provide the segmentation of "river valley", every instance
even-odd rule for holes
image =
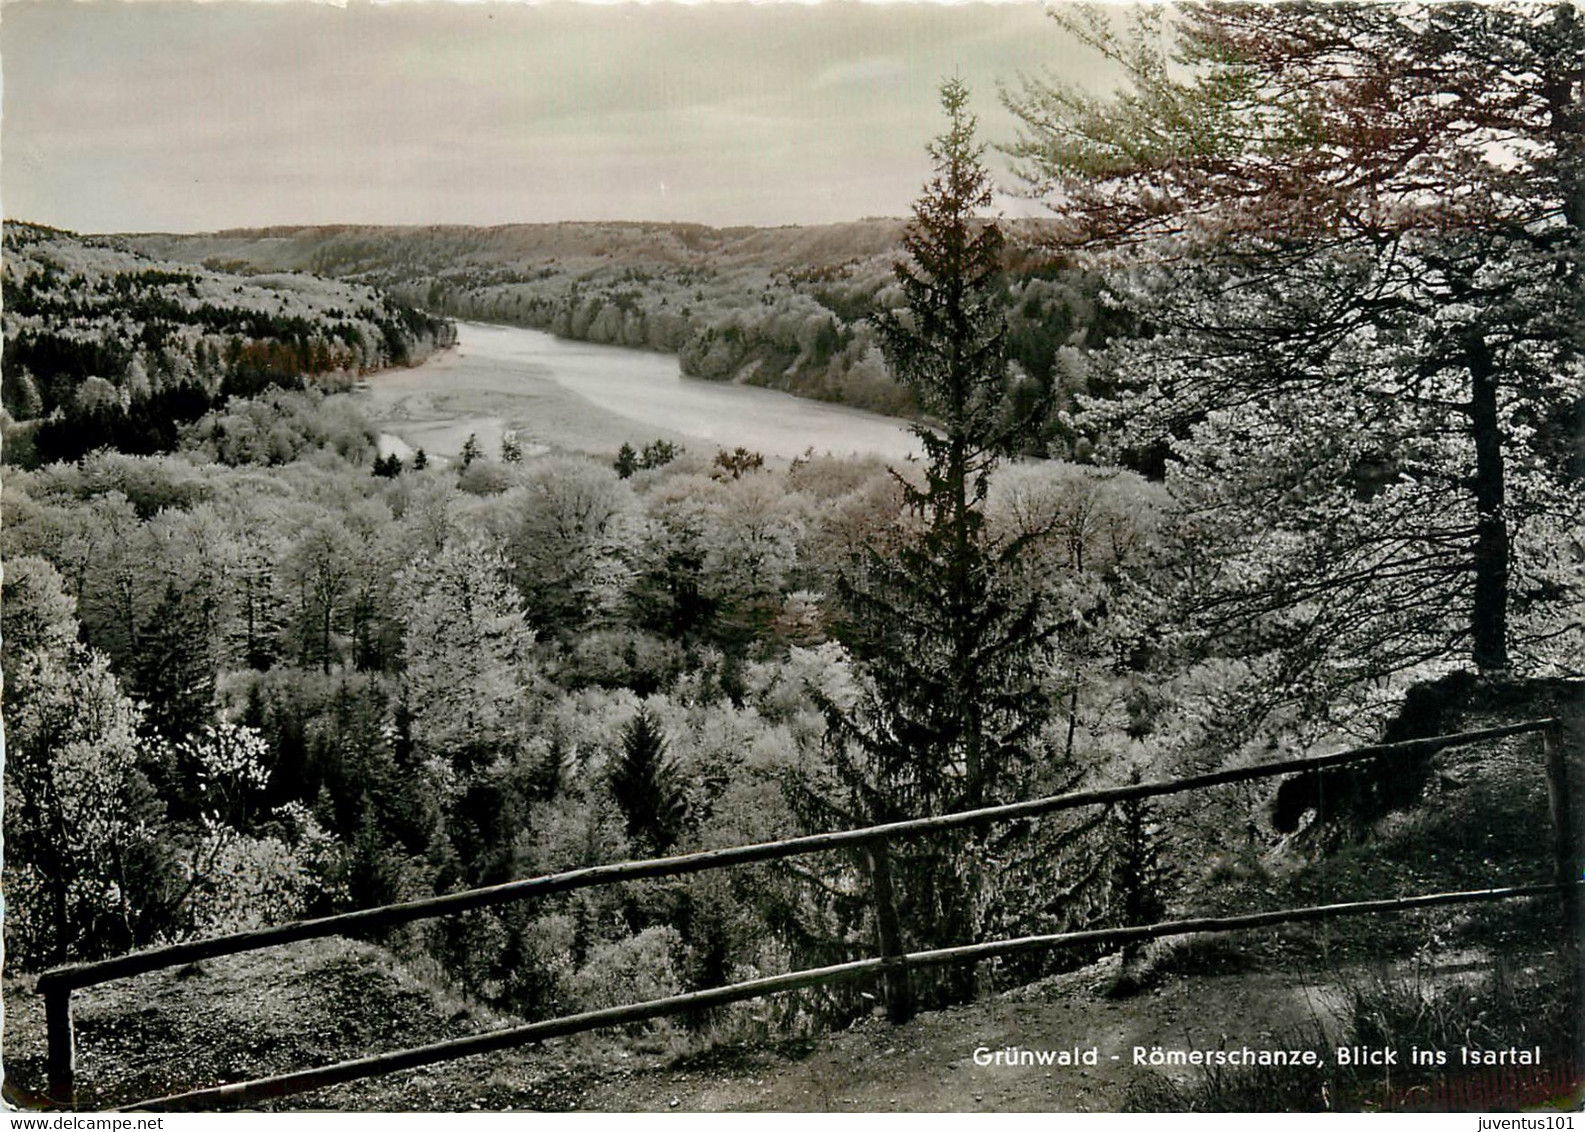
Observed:
[[[443,458],[455,457],[472,434],[486,454],[498,453],[504,432],[512,431],[528,454],[556,449],[611,456],[625,441],[638,448],[660,437],[704,454],[740,446],[772,458],[792,458],[811,449],[817,453],[874,455],[900,462],[919,447],[904,421],[755,387],[684,378],[675,356],[558,339],[546,333],[515,327],[459,322],[457,346],[415,368],[374,374],[359,386],[361,406],[381,432],[381,449],[407,458],[416,448]]]

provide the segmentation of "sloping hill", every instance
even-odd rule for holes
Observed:
[[[453,326],[363,285],[292,273],[240,276],[150,257],[118,242],[9,221],[4,225],[3,291],[4,375],[2,399],[8,462],[27,464],[73,459],[102,446],[139,455],[173,450],[179,429],[233,396],[251,396],[270,388],[300,389],[311,383],[347,384],[359,373],[418,361],[454,340]]]
[[[226,1081],[259,1076],[457,1036],[513,1021],[463,1000],[416,976],[380,947],[350,941],[322,940],[218,959],[90,988],[74,995],[79,1105],[86,1108],[108,1107]],[[13,980],[6,985],[5,1062],[8,1094],[36,1098],[43,1093],[43,1012],[30,980]]]
[[[324,274],[345,275],[374,270],[397,262],[434,273],[466,265],[514,265],[530,261],[614,259],[631,264],[724,267],[750,265],[772,270],[827,268],[893,253],[898,248],[904,221],[896,219],[874,219],[822,226],[720,229],[698,224],[634,222],[574,222],[508,225],[488,228],[461,226],[330,226],[241,229],[201,234],[129,234],[120,238],[129,245],[159,257],[260,270],[309,270]]]
[[[1440,1073],[1345,1071],[1333,1066],[1207,1075],[1193,1068],[1136,1065],[1136,1050],[1316,1050],[1325,1063],[1360,1030],[1357,1015],[1409,992],[1447,1003],[1469,1022],[1532,1008],[1555,990],[1558,972],[1541,950],[1508,956],[1500,987],[1481,974],[1489,959],[1451,954],[1443,962],[1345,963],[1254,969],[1281,951],[1272,938],[1162,950],[1160,974],[1135,993],[1119,996],[1117,958],[1007,994],[893,1026],[877,1014],[843,1031],[817,1037],[721,1043],[668,1026],[641,1035],[593,1034],[518,1051],[473,1057],[288,1098],[266,1107],[350,1111],[1109,1111],[1205,1108],[1511,1108],[1565,1070],[1552,1045],[1541,1071],[1457,1067]],[[77,1004],[80,1106],[96,1108],[458,1036],[516,1023],[437,989],[375,947],[322,942],[204,964],[82,993]],[[8,986],[5,1049],[8,1099],[15,1103],[42,1094],[42,1009],[24,986]],[[1508,1044],[1529,1048],[1557,1018],[1537,1016],[1530,1033],[1511,1032]],[[1007,1064],[1009,1049],[1073,1060],[1078,1064]],[[1438,1080],[1464,1092],[1457,1106],[1429,1104]],[[1415,1039],[1404,1035],[1401,1060]]]
[[[1157,1042],[1163,1034],[1214,1046],[1223,1034],[1254,1042],[1277,1021],[1297,1025],[1328,1011],[1333,992],[1279,975],[1226,975],[1180,980],[1133,1000],[1106,997],[1116,963],[1107,963],[1012,994],[893,1027],[878,1016],[828,1037],[718,1046],[669,1028],[642,1037],[591,1035],[537,1049],[477,1057],[325,1090],[282,1102],[282,1107],[351,1110],[571,1109],[609,1111],[681,1108],[692,1110],[1118,1110],[1141,1074],[1126,1064],[1133,1044]],[[325,940],[261,955],[233,957],[82,993],[77,1003],[80,1104],[100,1107],[497,1028],[517,1020],[479,1009],[418,979],[379,948]],[[24,987],[8,988],[5,1060],[11,1090],[42,1092],[42,1012]],[[1099,1067],[1055,1070],[976,1066],[975,1048],[1073,1049],[1096,1043],[1106,1053]]]

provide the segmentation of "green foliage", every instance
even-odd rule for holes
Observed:
[[[1270,1048],[1317,1049],[1352,1046],[1376,1049],[1456,1051],[1462,1047],[1493,1049],[1542,1047],[1543,1065],[1567,1066],[1575,1052],[1568,1047],[1569,1022],[1551,982],[1521,981],[1501,963],[1492,972],[1472,981],[1445,982],[1417,965],[1405,976],[1362,972],[1337,989],[1344,1004],[1342,1024],[1335,1034],[1319,1022],[1275,1036]],[[1211,1068],[1183,1083],[1153,1074],[1130,1089],[1128,1111],[1265,1112],[1509,1111],[1560,1099],[1566,1092],[1546,1097],[1541,1080],[1478,1074],[1458,1065],[1432,1067],[1407,1064],[1387,1071],[1359,1065],[1338,1067],[1323,1056],[1320,1066]]]
[[[399,576],[400,607],[405,610],[403,691],[413,745],[423,757],[436,759],[449,790],[462,788],[469,774],[487,765],[498,752],[512,749],[529,708],[529,693],[536,678],[528,651],[533,639],[526,625],[520,599],[504,580],[505,561],[480,546],[448,546],[434,558],[414,563]]]
[[[580,1010],[593,1010],[671,996],[682,992],[682,982],[673,957],[680,949],[680,938],[674,928],[657,926],[648,928],[629,938],[594,948],[586,963],[570,978],[570,990]]]
[[[670,464],[685,452],[682,447],[664,439],[657,439],[645,445],[636,466],[641,469],[657,469]]]
[[[838,551],[881,544],[896,522],[901,489],[877,462],[812,458],[785,469],[744,460],[738,478],[656,443],[647,470],[628,481],[581,458],[548,456],[513,470],[500,461],[474,461],[508,477],[507,491],[472,498],[454,476],[410,472],[387,479],[299,448],[286,464],[203,462],[198,452],[156,459],[109,455],[8,477],[1,546],[21,587],[39,579],[26,554],[40,551],[61,565],[54,588],[81,596],[82,629],[150,705],[145,729],[174,739],[137,748],[148,796],[163,808],[151,842],[159,862],[135,924],[142,936],[220,931],[636,856],[791,835],[800,830],[780,785],[797,768],[818,765],[826,702],[854,703],[852,664],[828,636]],[[844,955],[863,902],[836,908],[798,877],[770,870],[568,898],[542,910],[483,915],[442,931],[391,935],[392,946],[425,946],[472,992],[536,1013],[577,1006],[577,973],[649,928],[675,931],[667,985],[702,987]],[[618,803],[625,737],[642,703],[664,750],[627,791],[655,813]],[[65,604],[6,637],[77,636],[69,601]],[[272,394],[258,401],[301,410],[307,435],[324,400]],[[767,1025],[760,1013],[745,1011],[691,1022],[712,1027]],[[774,1017],[806,1025],[805,1006]],[[27,615],[28,601],[10,601],[7,614]]]
[[[712,463],[712,467],[720,469],[720,473],[735,480],[741,478],[744,474],[761,469],[764,464],[764,457],[759,452],[751,452],[741,446],[730,452],[722,449],[717,454]]]
[[[50,642],[18,655],[7,687],[6,830],[7,953],[21,968],[103,955],[145,943],[169,925],[179,883],[174,850],[165,827],[165,809],[141,769],[146,755],[137,737],[137,708],[121,691],[103,656],[76,644]]]
[[[315,389],[296,391],[276,388],[250,398],[232,397],[182,431],[181,449],[194,451],[231,466],[250,464],[277,466],[305,458],[315,451],[328,451],[353,464],[362,464],[376,447],[373,426],[343,398],[330,397]],[[393,475],[400,470],[400,460],[393,455],[387,471],[375,460],[375,474]]]
[[[325,515],[314,520],[283,561],[280,579],[291,600],[293,619],[288,631],[289,639],[295,638],[298,663],[306,667],[316,663],[327,674],[340,655],[342,637],[347,626],[354,584],[355,549],[353,536],[344,525]]]
[[[1267,738],[1362,724],[1399,694],[1391,679],[1471,646],[1496,562],[1506,563],[1511,656],[1577,668],[1569,602],[1580,585],[1578,309],[1577,109],[1536,84],[1578,56],[1578,26],[1564,10],[1239,8],[1192,8],[1183,60],[1088,29],[1131,79],[1119,98],[1052,102],[1077,128],[1042,153],[1098,236],[1167,234],[1184,259],[1091,273],[1015,246],[1020,226],[981,219],[991,188],[962,86],[942,88],[949,122],[894,272],[895,223],[744,235],[658,225],[494,232],[490,250],[457,233],[282,235],[250,255],[322,254],[325,269],[361,273],[450,311],[677,353],[687,371],[918,414],[923,463],[897,476],[877,462],[806,456],[784,469],[743,448],[690,457],[671,441],[623,445],[612,466],[560,454],[527,461],[509,433],[492,461],[471,436],[452,475],[375,453],[367,421],[302,376],[414,359],[446,334],[428,318],[326,281],[250,281],[233,303],[212,271],[114,270],[110,253],[8,225],[5,273],[7,452],[82,459],[10,474],[4,483],[7,947],[24,967],[638,856],[703,849],[1060,792],[1135,765],[1163,774],[1287,750]],[[1365,814],[1389,854],[1343,844],[1325,873],[1285,870],[1255,790],[1223,791],[1172,829],[1211,863],[1201,876],[1171,870],[1159,812],[1144,803],[894,847],[905,947],[1154,920],[1172,906],[1275,894],[1291,904],[1474,869],[1523,864],[1536,784],[1508,776],[1465,793],[1485,819]],[[391,936],[392,946],[426,947],[469,992],[538,1017],[873,954],[873,908],[860,865],[836,856],[556,897]],[[1354,1004],[1360,1041],[1482,1027],[1430,995],[1372,994]],[[867,1010],[855,990],[689,1022],[733,1032]],[[1506,172],[1487,161],[1467,107],[1480,107],[1531,144]],[[1008,461],[1012,452],[1131,462],[1165,481],[1107,468]],[[1403,190],[1452,184],[1445,225]],[[1052,961],[1019,958],[986,973],[1008,981],[1045,974]],[[927,1003],[967,997],[969,973],[922,987]],[[551,244],[600,238],[626,257]],[[1321,42],[1361,64],[1333,70]]]
[[[1037,675],[1043,647],[1036,606],[1009,592],[1008,578],[1023,548],[1022,539],[996,547],[985,536],[983,507],[997,450],[997,413],[1005,366],[999,263],[1002,238],[997,226],[973,219],[991,195],[962,86],[948,82],[942,96],[951,127],[930,149],[938,173],[917,205],[904,242],[914,262],[897,268],[908,311],[883,315],[879,323],[891,362],[941,425],[916,430],[927,453],[923,487],[903,481],[903,504],[921,523],[884,554],[872,549],[860,570],[846,576],[844,641],[867,667],[872,682],[864,722],[838,719],[843,735],[873,760],[864,797],[866,813],[912,816],[979,804],[1005,790],[1041,721]]]
[[[787,657],[787,638],[819,646],[826,632],[820,590],[830,578],[830,546],[860,544],[895,517],[895,496],[880,466],[824,459],[716,480],[659,441],[632,482],[578,457],[549,457],[510,471],[501,461],[475,460],[510,477],[507,492],[470,498],[454,477],[415,472],[388,478],[292,444],[281,449],[283,464],[208,462],[206,450],[153,459],[109,454],[7,477],[5,653],[10,694],[33,694],[15,672],[30,641],[65,648],[83,632],[149,707],[129,717],[133,745],[101,753],[131,762],[117,805],[150,815],[135,843],[101,843],[63,866],[32,850],[15,801],[9,867],[18,889],[12,951],[33,966],[55,955],[50,878],[69,872],[66,956],[117,950],[158,937],[225,931],[639,855],[797,832],[778,780],[815,752],[825,724],[807,686],[842,695],[841,650]],[[831,942],[805,930],[819,915],[795,878],[761,871],[728,880],[572,897],[542,914],[490,914],[450,930],[389,936],[391,946],[425,946],[469,989],[536,1012],[577,1006],[575,974],[649,928],[675,931],[666,985],[705,986],[830,953]],[[639,796],[655,813],[631,816],[612,796],[624,735],[642,701],[666,749]],[[239,418],[293,412],[300,437],[338,426],[331,399],[275,393],[231,405]],[[697,609],[690,637],[654,631],[653,586],[667,588],[668,610]],[[117,875],[97,858],[117,852],[127,881],[99,893],[85,877]],[[12,790],[29,765],[25,731],[11,758]],[[128,893],[128,926],[106,894]]]
[[[210,717],[214,708],[217,659],[212,650],[212,639],[205,630],[203,607],[171,582],[153,611],[148,627],[141,637],[141,651],[134,666],[137,691],[147,704],[146,724],[155,732],[169,741],[178,741],[197,731]]]
[[[628,688],[642,697],[667,689],[685,668],[687,658],[681,645],[652,633],[628,628],[613,628],[581,633],[571,642],[554,675],[558,682],[569,689],[588,687]]]
[[[737,380],[895,415],[916,415],[914,397],[886,369],[870,317],[893,302],[891,265],[902,226],[895,220],[869,220],[810,228],[723,229],[656,224],[589,224],[523,225],[489,232],[443,228],[407,231],[324,229],[274,235],[267,247],[238,233],[220,239],[239,257],[276,267],[284,263],[377,285],[404,299],[451,316],[533,327],[564,337],[676,354],[685,374],[716,380]],[[1083,379],[1056,363],[1056,352],[1111,333],[1115,314],[1098,301],[1100,278],[1023,255],[1012,263],[1009,352],[1024,372],[1010,418],[1022,426],[1008,435],[1019,451],[1038,456],[1068,452],[1074,438],[1060,417]],[[192,255],[183,237],[148,237],[139,242],[159,255]],[[1035,225],[1010,223],[1016,242],[1039,246],[1045,236]]]
[[[0,637],[5,647],[0,653],[4,674],[3,688],[8,696],[16,693],[22,659],[34,653],[58,654],[67,650],[76,637],[75,602],[62,590],[63,580],[58,571],[45,559],[22,555],[7,557],[3,578],[3,597],[0,601]]]
[[[322,830],[304,806],[283,807],[262,830],[247,834],[212,818],[204,823],[188,866],[190,875],[185,917],[187,929],[201,936],[243,931],[302,918],[320,908],[336,873],[338,853],[334,840]]]
[[[185,746],[181,754],[191,768],[190,779],[202,795],[202,810],[209,818],[239,829],[249,828],[252,823],[252,812],[269,780],[268,748],[256,729],[223,721],[216,726],[207,726]]]
[[[640,526],[633,492],[611,469],[579,457],[555,456],[536,461],[510,490],[500,497],[500,510],[491,513],[497,522],[512,582],[525,599],[529,619],[540,629],[570,632],[608,624],[619,611],[631,574],[629,560]]]
[[[513,953],[508,957],[501,996],[526,1018],[548,1018],[574,1011],[576,1000],[572,980],[576,970],[573,957],[577,928],[575,918],[562,912],[537,917],[514,936]]]
[[[1167,888],[1172,884],[1172,872],[1162,857],[1161,829],[1156,820],[1154,809],[1148,799],[1130,798],[1118,803],[1112,813],[1112,849],[1111,904],[1118,924],[1128,926],[1154,923],[1167,918]],[[1138,785],[1143,777],[1136,767],[1129,780],[1130,785]]]

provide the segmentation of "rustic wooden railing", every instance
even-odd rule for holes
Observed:
[[[48,1087],[54,1104],[74,1104],[74,1041],[70,1000],[74,990],[142,973],[291,942],[376,929],[580,889],[853,848],[866,850],[876,904],[879,957],[775,976],[689,994],[535,1023],[296,1072],[146,1101],[132,1108],[165,1109],[238,1105],[445,1060],[535,1043],[554,1037],[652,1019],[801,988],[882,975],[890,1016],[900,1022],[913,1012],[907,970],[1061,947],[1128,942],[1201,932],[1217,932],[1434,906],[1561,894],[1574,946],[1580,921],[1581,889],[1566,762],[1556,719],[1544,719],[1151,783],[1084,791],[944,815],[654,859],[612,863],[445,895],[145,950],[105,960],[56,968],[39,975],[37,986],[46,1004]],[[1543,736],[1553,832],[1554,882],[1454,892],[1024,938],[904,954],[891,890],[888,845],[893,840],[1030,818],[1081,807],[1173,794],[1270,777],[1307,773],[1375,759],[1424,756],[1452,747],[1537,732]]]

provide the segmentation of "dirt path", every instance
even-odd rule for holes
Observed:
[[[1161,1044],[1184,1049],[1247,1044],[1257,1049],[1276,1047],[1278,1033],[1315,1029],[1318,1019],[1330,1017],[1329,994],[1281,975],[1248,974],[1180,979],[1128,998],[1107,998],[1110,968],[1101,966],[1049,981],[1036,988],[921,1017],[898,1028],[877,1017],[822,1039],[801,1059],[746,1053],[736,1065],[706,1056],[693,1068],[686,1060],[675,1070],[592,1087],[580,1099],[578,1109],[733,1111],[1090,1111],[1111,1112],[1125,1109],[1132,1089],[1156,1071],[1131,1065],[1133,1047]],[[1007,1047],[1072,1054],[1096,1049],[1097,1065],[1054,1066],[975,1064]]]

